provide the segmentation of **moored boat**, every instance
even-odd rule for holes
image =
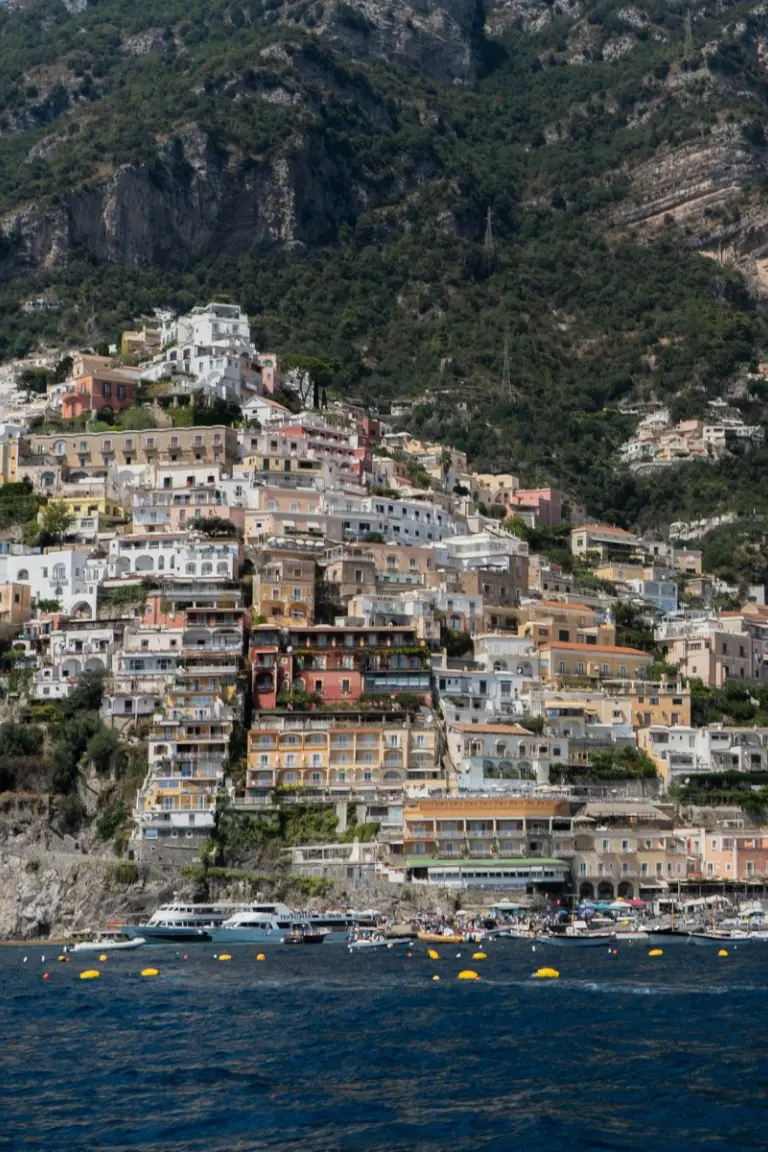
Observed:
[[[442,934],[433,932],[419,931],[417,934],[417,939],[422,942],[440,944],[461,944],[466,942],[463,935],[454,933]]]
[[[603,947],[613,945],[616,941],[615,933],[610,933],[594,931],[581,932],[549,933],[540,934],[535,937],[535,942],[564,948]]]
[[[133,951],[145,945],[147,941],[142,937],[135,937],[130,939],[122,940],[110,937],[93,940],[88,940],[77,943],[70,949],[73,954],[100,952],[106,953],[128,951]]]
[[[749,934],[741,931],[732,932],[712,930],[700,932],[692,932],[690,937],[691,943],[697,946],[710,947],[715,946],[720,948],[726,945],[744,945],[750,943],[752,939]]]

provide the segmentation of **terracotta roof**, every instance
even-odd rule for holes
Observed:
[[[562,609],[578,611],[585,611],[593,613],[597,610],[585,604],[578,602],[569,602],[554,600],[547,600],[543,599],[537,602],[537,606],[552,606]]]
[[[614,526],[591,523],[585,524],[576,527],[571,531],[596,530],[605,533],[627,536],[634,536],[634,534]]]
[[[654,658],[648,653],[629,647],[583,644],[568,642],[546,642],[540,646],[540,650],[551,649],[559,649],[589,652],[595,652],[632,655],[646,657],[651,664]]]
[[[520,725],[468,724],[458,724],[454,725],[449,725],[453,730],[461,732],[485,734],[514,735],[535,736],[536,734]]]

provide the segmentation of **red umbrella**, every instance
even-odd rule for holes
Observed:
[[[644,900],[637,898],[632,899],[627,902],[630,906],[638,908],[647,906]]]

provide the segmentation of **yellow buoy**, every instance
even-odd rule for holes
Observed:
[[[141,971],[141,977],[153,977],[159,974],[158,970],[155,968],[146,968]]]
[[[718,952],[718,957],[727,957],[728,953],[726,949],[720,949]]]
[[[257,954],[256,959],[258,961],[263,961],[266,959],[265,954],[261,953]]]
[[[99,957],[100,962],[105,963],[103,962],[107,962],[108,958],[109,957],[105,954],[101,954]]]
[[[440,980],[440,976],[436,974],[432,976],[432,980],[434,981],[438,981]]]
[[[663,955],[663,950],[656,948],[657,949],[652,949],[648,952],[649,957],[658,957]]]
[[[433,960],[439,959],[439,953],[433,949],[429,949],[427,952],[428,957]]]
[[[100,972],[97,970],[86,970],[81,973],[79,978],[82,980],[87,980],[98,979],[100,976]]]
[[[479,980],[480,978],[478,974],[472,970],[462,970],[458,975],[458,980]]]
[[[557,979],[560,975],[559,971],[553,968],[545,967],[539,969],[533,974],[533,978],[538,979]]]
[[[486,958],[486,953],[481,951],[473,953],[472,958],[474,960],[482,960]]]
[[[220,954],[218,958],[220,962],[221,961],[230,961],[232,958],[230,954],[223,953],[225,954]]]
[[[66,955],[60,955],[56,958],[58,962],[67,962],[68,959]]]

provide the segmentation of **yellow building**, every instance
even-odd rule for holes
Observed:
[[[137,465],[155,462],[216,462],[230,465],[237,461],[238,447],[238,434],[236,429],[224,426],[196,427],[161,428],[138,431],[111,431],[100,433],[59,433],[51,435],[32,434],[28,437],[30,460],[49,458],[78,469],[107,467],[111,464],[124,465]]]
[[[295,456],[281,455],[253,454],[243,458],[243,466],[255,471],[273,474],[299,475],[309,478],[323,475],[324,463],[322,459],[308,459]]]
[[[613,645],[615,641],[615,625],[611,622],[604,622],[603,613],[583,604],[552,600],[540,600],[517,609],[518,635],[533,639],[537,644],[556,643],[591,645]]]
[[[437,758],[437,736],[435,727],[409,718],[391,715],[384,717],[366,713],[314,714],[310,716],[284,714],[261,715],[262,726],[249,731],[248,747],[247,788],[253,795],[279,787],[302,788],[338,795],[350,793],[401,791],[406,786],[438,788],[444,787]]]
[[[654,658],[649,653],[633,648],[607,645],[558,642],[543,644],[539,650],[543,677],[548,680],[572,677],[585,677],[590,679],[633,680],[646,678]]]
[[[283,622],[313,625],[315,615],[315,560],[300,554],[274,550],[265,550],[261,555],[259,566],[253,575],[253,604],[255,611],[269,623]]]
[[[13,483],[17,481],[18,472],[19,450],[19,442],[18,438],[14,438],[0,441],[0,484]]]
[[[31,616],[31,589],[29,584],[8,583],[0,585],[0,623],[15,626],[19,625],[29,620]]]

